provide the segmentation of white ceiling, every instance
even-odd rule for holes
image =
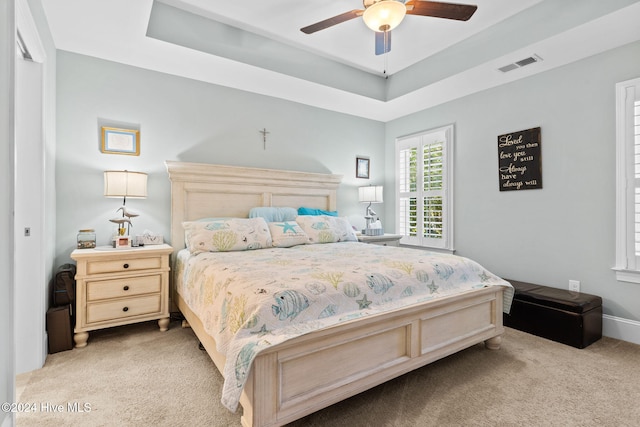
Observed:
[[[454,0],[478,5],[478,11],[466,22],[409,15],[393,32],[392,49],[388,55],[374,55],[374,34],[357,18],[311,35],[300,32],[299,28],[362,6],[360,0],[246,0],[235,2],[216,0],[164,0],[154,5],[153,0],[42,0],[56,48],[68,51],[289,100],[381,121],[388,121],[457,98],[554,68],[627,43],[640,40],[640,0],[585,1],[579,0]],[[499,72],[497,68],[536,54],[543,61],[506,73]]]

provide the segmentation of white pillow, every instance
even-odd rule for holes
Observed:
[[[268,224],[269,230],[271,234],[274,247],[289,247],[309,243],[310,241],[308,236],[301,228],[296,221],[286,221],[282,222],[269,222]]]

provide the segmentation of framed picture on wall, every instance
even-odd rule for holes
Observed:
[[[362,178],[369,179],[370,175],[370,162],[369,158],[360,157],[356,157],[356,178]]]
[[[102,136],[101,153],[114,154],[132,155],[136,156],[140,155],[140,135],[138,130],[132,130],[109,127],[102,127]]]

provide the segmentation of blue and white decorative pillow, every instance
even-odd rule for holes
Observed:
[[[301,215],[296,218],[297,222],[304,231],[309,237],[311,243],[330,243],[350,241],[357,241],[357,237],[353,228],[347,219],[343,217],[337,217],[324,215],[314,216],[309,216]]]
[[[204,221],[183,222],[185,233],[185,243],[187,248],[193,254],[204,252],[240,251],[272,247],[272,239],[266,221],[262,218],[223,218]]]
[[[285,221],[283,222],[269,222],[268,224],[269,230],[271,234],[274,247],[290,247],[303,244],[306,244],[310,242],[308,235],[301,228],[296,221]]]

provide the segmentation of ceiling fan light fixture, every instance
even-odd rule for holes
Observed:
[[[365,23],[370,29],[377,32],[384,31],[390,31],[399,25],[406,13],[406,5],[395,0],[381,0],[366,8],[362,16]]]

